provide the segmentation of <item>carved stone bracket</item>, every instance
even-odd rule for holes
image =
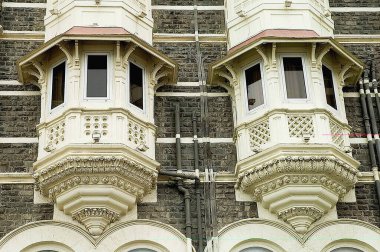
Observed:
[[[123,157],[91,155],[92,156],[81,156],[64,158],[44,168],[38,169],[33,176],[35,180],[35,188],[41,192],[41,194],[49,198],[56,204],[58,209],[62,210],[65,214],[69,215],[87,228],[90,234],[96,236],[100,235],[109,224],[117,220],[122,216],[138,202],[156,186],[157,175],[157,171],[131,160],[127,157]]]
[[[128,61],[130,56],[134,51],[137,47],[137,45],[135,44],[130,44],[126,50],[126,52],[124,54],[122,62],[123,60],[123,67],[126,68],[128,64]]]
[[[347,192],[353,188],[358,179],[358,170],[353,166],[337,157],[330,154],[326,155],[300,156],[287,154],[287,156],[280,156],[265,162],[260,162],[250,168],[246,169],[238,175],[238,180],[236,184],[236,188],[253,196],[256,201],[262,203],[263,207],[275,214],[281,219],[288,223],[298,232],[303,234],[307,231],[311,224],[319,219],[332,208],[336,205],[338,199],[345,196]],[[247,162],[245,166],[250,165]]]
[[[225,64],[224,66],[227,71],[221,71],[221,70],[216,73],[221,77],[226,79],[229,83],[232,88],[237,87],[238,83],[237,75],[235,71],[231,65],[229,64]]]
[[[349,63],[349,64],[344,65],[341,70],[339,74],[340,85],[343,86],[344,86],[345,82],[345,80],[351,77],[352,77],[352,73],[346,73],[350,70],[349,69],[353,67],[353,64]]]
[[[65,44],[61,43],[59,44],[58,45],[58,46],[60,49],[65,55],[67,59],[67,64],[70,68],[73,64],[74,60],[73,58],[74,58],[72,54],[71,54],[69,49]]]

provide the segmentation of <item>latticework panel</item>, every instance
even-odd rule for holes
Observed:
[[[65,124],[64,120],[61,120],[53,125],[47,129],[47,136],[48,140],[47,147],[49,149],[53,149],[60,143],[64,141],[65,129]]]
[[[295,137],[299,138],[306,134],[309,134],[310,136],[314,136],[314,128],[313,119],[311,115],[289,115],[288,118],[289,136],[291,137]]]
[[[344,144],[343,131],[341,127],[336,123],[334,121],[330,120],[330,127],[331,135],[333,143],[342,148],[344,148]]]
[[[250,143],[251,149],[254,149],[266,143],[270,140],[270,135],[269,124],[268,120],[265,120],[253,125],[249,130],[250,139]]]
[[[84,124],[85,132],[84,132],[86,136],[89,136],[93,134],[94,133],[98,133],[102,135],[103,136],[107,136],[108,134],[108,116],[85,116],[85,122]]]
[[[146,129],[142,126],[134,122],[130,121],[128,124],[128,139],[131,143],[132,142],[137,145],[142,145],[146,143]]]

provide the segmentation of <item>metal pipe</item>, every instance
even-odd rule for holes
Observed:
[[[359,84],[360,90],[359,89],[361,103],[363,116],[366,132],[368,143],[370,158],[371,165],[372,169],[376,168],[377,170],[377,165],[374,147],[371,130],[369,119],[365,93],[364,94],[363,80],[361,79]]]
[[[181,160],[181,144],[180,125],[180,108],[179,103],[176,103],[175,106],[175,122],[176,140],[176,157],[177,171],[180,172],[182,171]]]
[[[202,252],[203,250],[203,245],[202,224],[201,203],[200,180],[196,180],[195,184],[196,188],[196,197],[197,217],[197,221],[198,247],[198,251]],[[194,110],[192,117],[193,127],[194,154],[194,167],[195,173],[199,175],[199,156],[198,147],[197,128],[196,115]]]
[[[370,90],[369,85],[368,71],[365,71],[364,78],[364,84],[367,103],[368,107],[367,108],[369,113],[369,117],[372,129],[372,133],[375,140],[376,152],[378,158],[380,158],[380,142],[377,125],[374,112],[372,98]]]
[[[185,214],[186,224],[185,222],[186,228],[186,232],[187,248],[187,252],[191,252],[192,250],[192,243],[191,236],[192,232],[191,219],[190,200],[190,193],[188,189],[184,187],[183,188],[183,183],[182,181],[178,181],[178,190],[184,194],[185,206]]]
[[[375,69],[376,69],[374,60],[373,62],[372,60],[372,84],[374,89],[375,99],[377,107],[378,114],[380,117],[380,101],[377,86],[378,88],[378,84],[376,78],[376,73]],[[378,169],[377,167],[372,169],[374,174],[375,183],[379,206],[380,204],[380,182]],[[378,155],[378,159],[380,160],[380,155]]]
[[[159,171],[160,176],[161,175],[164,175],[172,177],[182,178],[184,179],[199,180],[199,178],[196,174],[189,172],[182,172],[168,171]]]

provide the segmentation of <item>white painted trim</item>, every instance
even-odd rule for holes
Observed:
[[[38,91],[0,91],[0,96],[39,96],[40,94],[40,92]]]
[[[222,6],[180,6],[162,5],[152,5],[152,10],[176,10],[187,11],[191,11],[195,9],[202,11],[209,11],[220,10],[224,11],[226,7]]]
[[[3,8],[9,7],[10,8],[38,8],[42,9],[46,8],[46,3],[29,3],[21,2],[23,3],[13,2],[3,2],[2,5]]]
[[[0,80],[0,85],[24,85],[21,83],[17,80]]]
[[[0,184],[33,184],[34,182],[34,180],[31,173],[0,173]]]
[[[330,10],[332,12],[380,12],[380,7],[331,7]]]
[[[234,143],[234,142],[232,138],[198,138],[198,143],[207,143],[205,142],[214,143]],[[176,138],[157,138],[156,143],[176,143]],[[194,138],[192,137],[181,137],[181,143],[186,144],[190,144],[194,143]]]
[[[378,34],[354,34],[338,34],[333,37],[339,42],[343,44],[348,44],[375,43],[380,43],[380,35]]]
[[[1,137],[0,140],[0,144],[17,144],[38,143],[38,138],[16,137]]]
[[[348,98],[359,98],[360,96],[359,92],[344,92],[343,95],[343,97]]]
[[[200,85],[200,83],[198,82],[179,82],[175,85],[177,86],[192,87],[199,87]]]
[[[227,93],[204,93],[196,92],[192,93],[180,92],[156,92],[156,94],[154,95],[161,97],[199,97],[202,95],[209,97],[225,97],[230,95]]]
[[[368,142],[367,138],[349,138],[350,144],[367,144]]]
[[[31,173],[0,173],[0,184],[29,184],[34,183],[34,180]],[[215,182],[222,183],[236,183],[237,178],[236,177],[234,173],[215,173]],[[358,183],[372,183],[375,181],[373,172],[361,172],[361,176],[358,177]],[[205,182],[205,173],[201,171],[200,176],[200,180],[201,182]],[[154,202],[149,199],[152,195],[148,195],[149,197],[145,196],[143,200],[145,201],[143,202]],[[153,195],[153,198],[157,196]],[[152,192],[155,193],[157,192]]]

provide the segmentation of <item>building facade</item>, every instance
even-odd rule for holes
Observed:
[[[376,0],[346,1],[324,0],[182,0],[0,0],[0,251],[77,252],[87,251],[170,252],[206,251],[211,252],[359,252],[380,252],[380,143],[379,134],[380,102],[376,78],[380,73],[380,3]]]

